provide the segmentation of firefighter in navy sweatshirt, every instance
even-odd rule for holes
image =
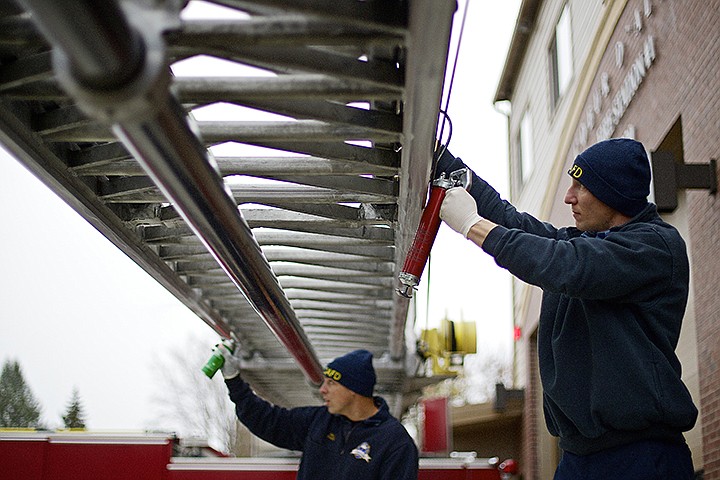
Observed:
[[[689,268],[685,243],[676,229],[661,219],[654,204],[647,202],[651,173],[644,146],[633,139],[611,139],[597,143],[578,155],[568,172],[572,181],[563,201],[571,208],[576,227],[557,228],[517,210],[474,173],[471,189],[455,188],[448,190],[440,214],[445,223],[490,254],[498,264],[523,281],[542,288],[543,296],[538,329],[538,352],[546,424],[551,434],[559,437],[563,455],[555,475],[555,480],[595,478],[606,480],[631,478],[688,480],[693,478],[692,458],[682,433],[694,427],[698,412],[681,377],[681,365],[675,353],[688,296]],[[466,166],[447,151],[439,158],[438,172],[450,172]]]
[[[324,372],[325,377],[319,391],[325,406],[312,406],[287,409],[273,405],[256,395],[242,378],[229,352],[221,348],[226,360],[221,370],[240,421],[254,434],[262,439],[279,447],[302,452],[297,480],[416,480],[418,475],[418,451],[413,440],[401,423],[390,414],[387,403],[380,397],[372,397],[376,379],[371,352],[364,350],[353,351],[330,362]]]

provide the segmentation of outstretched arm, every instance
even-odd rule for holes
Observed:
[[[281,448],[300,451],[304,450],[304,445],[308,430],[314,414],[318,407],[306,407],[287,409],[274,405],[257,396],[246,382],[239,375],[226,380],[230,398],[234,402],[237,417],[251,432],[266,441]]]
[[[501,198],[499,193],[489,184],[472,171],[472,182],[469,193],[476,203],[477,214],[497,225],[512,229],[517,229],[545,237],[554,238],[558,231],[553,225],[539,220],[528,213],[518,212],[512,204]],[[468,168],[459,157],[455,157],[446,149],[439,159],[436,170],[438,176],[443,172],[448,174],[461,168]],[[460,233],[467,237],[466,233]]]
[[[449,226],[454,230],[481,247],[490,231],[498,225],[478,215],[475,200],[463,187],[457,187],[447,190],[440,212],[440,218]]]

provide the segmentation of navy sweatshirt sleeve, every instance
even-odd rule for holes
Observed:
[[[648,300],[656,296],[658,285],[670,288],[678,274],[674,271],[678,266],[662,232],[650,225],[637,225],[623,229],[622,233],[611,232],[605,239],[579,237],[566,239],[540,237],[520,230],[496,227],[486,239],[482,249],[495,258],[497,264],[507,269],[523,281],[541,287],[544,291],[591,299],[613,299],[623,302]]]
[[[580,236],[581,232],[574,228],[557,228],[526,213],[518,212],[512,204],[500,198],[499,193],[482,179],[473,173],[473,183],[469,191],[476,201],[480,215],[499,225],[490,232],[483,245],[483,250],[495,258],[496,263],[527,283],[538,286],[545,291],[565,294],[569,296],[597,299],[643,299],[646,285],[673,281],[673,255],[663,230],[647,224],[636,225],[623,230],[623,235],[611,235],[605,240]],[[450,172],[466,166],[463,162],[446,151],[441,157],[438,164],[438,171]]]
[[[281,448],[298,451],[304,450],[306,437],[314,416],[322,407],[305,407],[290,409],[283,408],[272,404],[257,396],[240,376],[225,381],[231,398],[235,405],[237,417],[252,433],[266,441]]]

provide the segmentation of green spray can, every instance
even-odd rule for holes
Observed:
[[[224,341],[214,346],[212,352],[214,353],[202,368],[202,372],[210,378],[212,378],[219,369],[223,366],[225,359],[220,349],[224,348],[230,352],[231,354],[234,353],[234,343],[231,341]]]

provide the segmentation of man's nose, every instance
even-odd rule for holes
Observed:
[[[566,192],[564,199],[564,203],[567,204],[571,204],[575,203],[576,199],[572,187],[570,187]]]

